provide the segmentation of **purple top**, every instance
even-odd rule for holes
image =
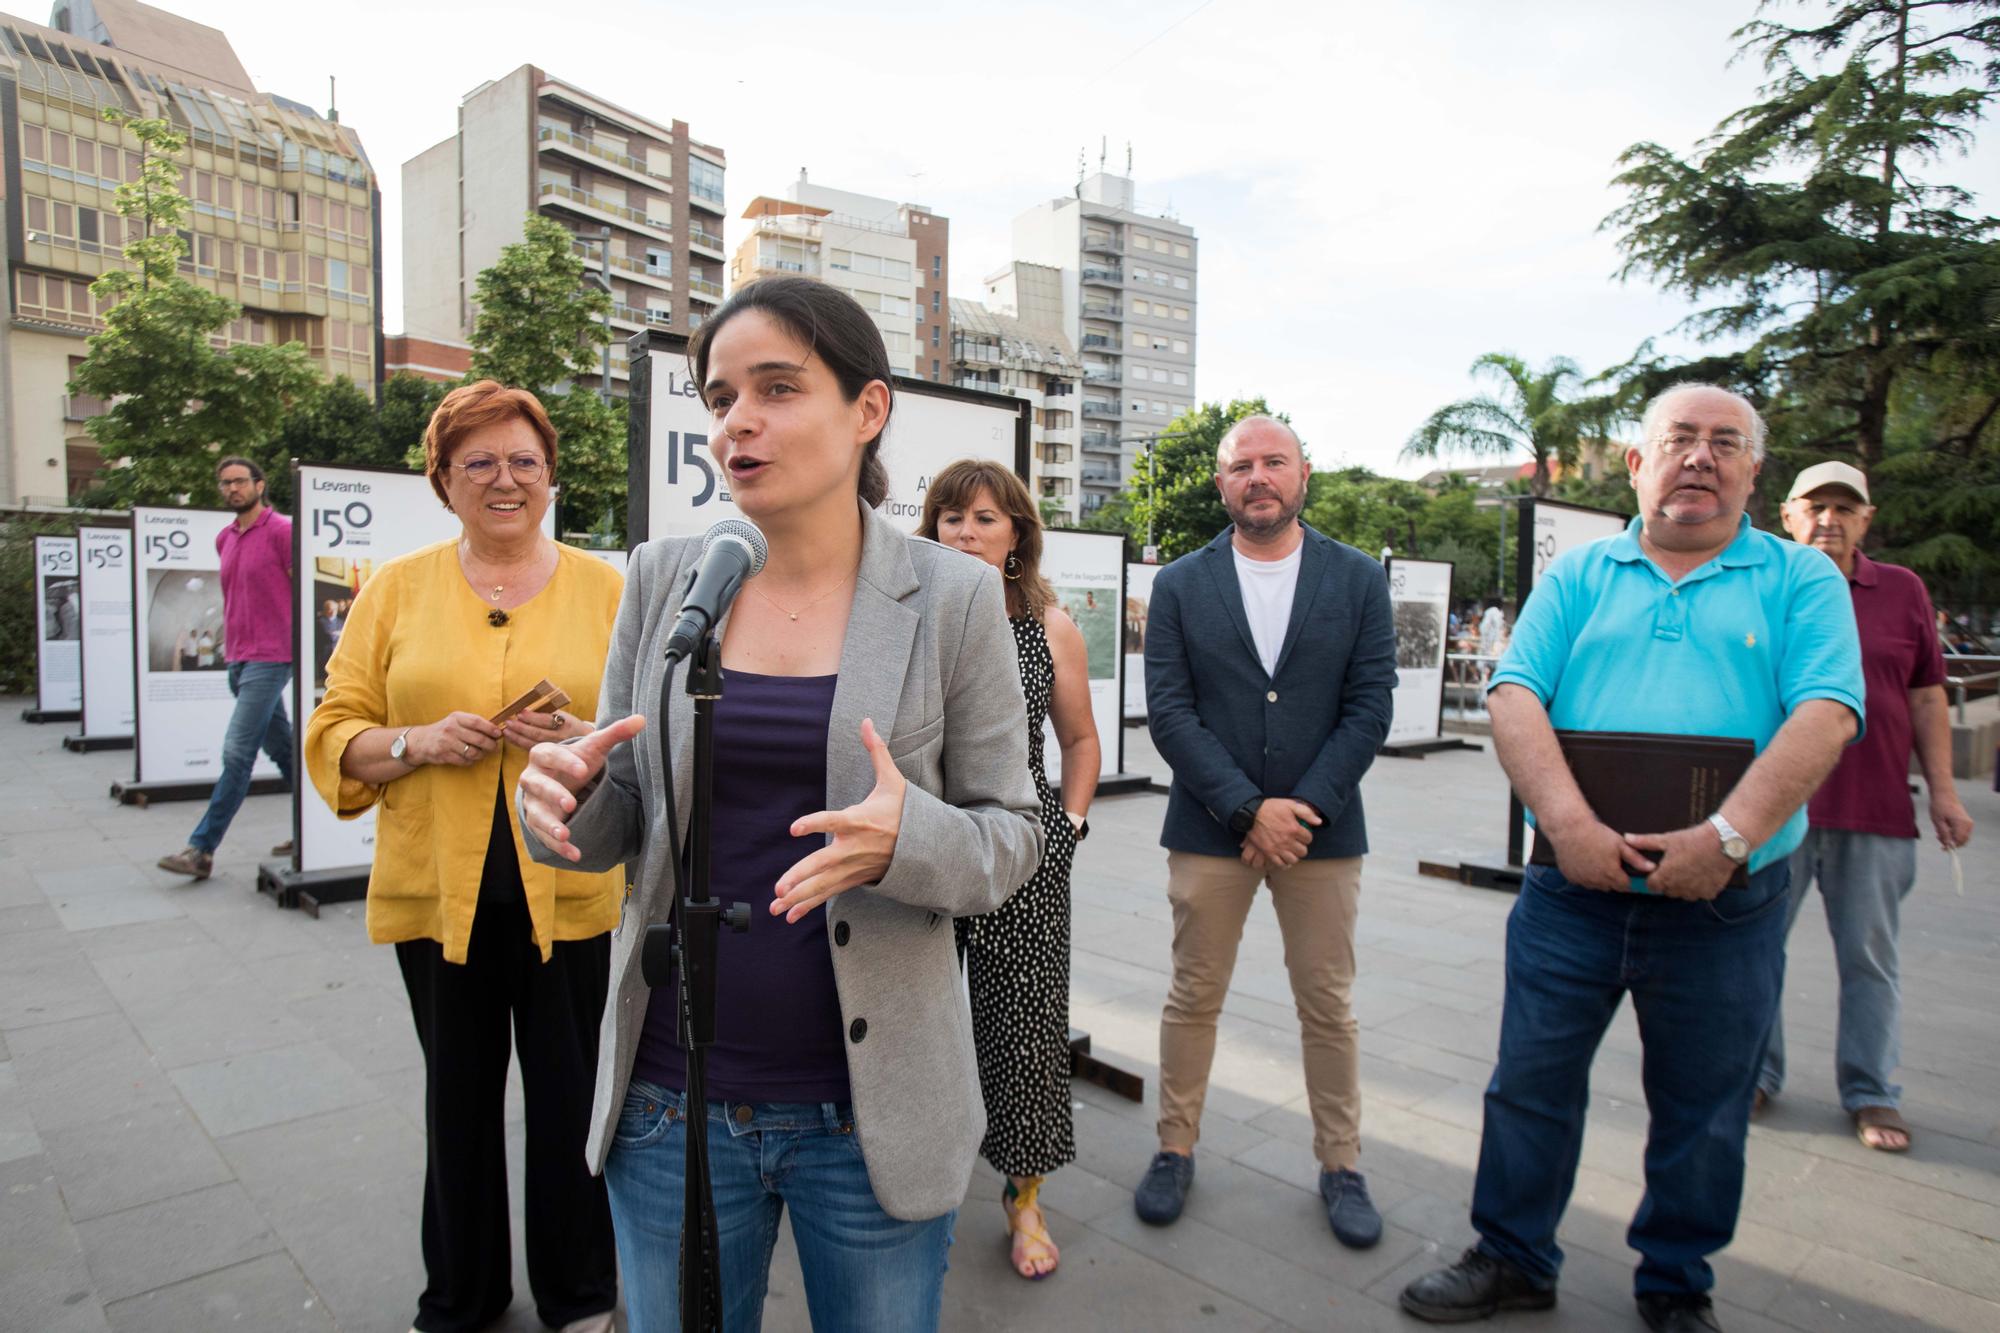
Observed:
[[[1866,727],[1862,738],[1846,748],[1837,766],[1808,802],[1810,826],[1913,839],[1919,835],[1907,784],[1914,741],[1908,691],[1942,684],[1946,671],[1932,605],[1922,580],[1909,569],[1875,561],[1856,551],[1849,583],[1861,646],[1865,684]]]
[[[220,584],[224,601],[224,648],[227,662],[292,662],[293,654],[292,522],[267,506],[247,530],[240,530],[233,519],[217,534],[216,547],[220,557]]]
[[[751,927],[742,935],[723,930],[719,941],[716,1040],[707,1060],[708,1096],[715,1100],[747,1102],[847,1102],[850,1098],[844,1034],[823,905],[792,925],[769,914],[775,882],[790,866],[824,844],[821,837],[793,838],[791,822],[826,808],[826,747],[837,676],[775,677],[730,670],[715,714],[711,889],[717,900],[751,904]],[[685,1086],[685,1060],[676,1035],[677,982],[653,990],[636,1054],[633,1076],[677,1091]],[[689,794],[677,794],[684,810]]]

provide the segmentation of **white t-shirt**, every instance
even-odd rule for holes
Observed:
[[[1273,674],[1287,633],[1302,559],[1303,542],[1287,556],[1274,562],[1250,559],[1231,547],[1248,622],[1263,667],[1268,675]]]
[[[1493,655],[1498,649],[1504,630],[1504,614],[1498,606],[1490,606],[1483,614],[1480,622],[1479,631],[1481,655]]]

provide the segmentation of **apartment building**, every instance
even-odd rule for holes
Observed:
[[[1030,487],[1047,509],[1059,510],[1058,525],[1074,525],[1081,514],[1082,480],[1078,410],[1082,366],[1066,337],[1056,328],[1038,325],[992,310],[980,302],[961,299],[950,301],[952,383],[959,387],[1026,398],[1033,406],[1030,457]]]
[[[141,233],[116,208],[115,189],[139,174],[141,144],[130,133],[101,119],[108,107],[138,118],[165,118],[188,138],[180,186],[192,205],[181,272],[195,284],[242,304],[243,316],[214,336],[217,345],[301,342],[325,375],[346,375],[372,391],[381,357],[380,199],[371,165],[355,131],[297,101],[256,90],[223,32],[129,0],[60,0],[48,27],[0,13],[0,214],[4,214],[5,327],[0,342],[0,493],[10,503],[62,503],[88,486],[100,469],[99,454],[85,427],[106,405],[65,390],[106,310],[89,288],[108,269],[127,267],[122,248]]]
[[[1088,514],[1118,492],[1147,441],[1163,433],[1172,419],[1195,403],[1198,247],[1194,229],[1173,218],[1141,211],[1132,179],[1101,172],[1082,181],[1073,196],[1056,198],[1018,215],[1012,228],[1015,263],[987,279],[988,304],[1037,324],[1050,317],[1073,339],[1082,363],[1082,514]]]
[[[777,273],[807,273],[849,292],[875,317],[897,371],[942,383],[949,376],[949,219],[920,204],[903,203],[811,183],[804,169],[780,196],[758,196],[743,215],[753,226],[730,261],[732,287]]]
[[[460,103],[455,133],[403,164],[404,335],[414,340],[447,344],[468,342],[474,328],[477,275],[496,262],[503,247],[521,239],[523,219],[532,212],[555,219],[575,233],[574,245],[594,279],[608,282],[613,299],[612,391],[622,394],[629,379],[623,343],[630,334],[653,328],[689,334],[722,300],[724,152],[692,139],[686,122],[649,120],[533,66],[525,65],[472,91]],[[597,387],[595,374],[580,383]]]

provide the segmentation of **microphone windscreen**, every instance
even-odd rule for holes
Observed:
[[[752,561],[746,577],[753,577],[763,569],[768,556],[768,544],[763,534],[754,524],[739,518],[726,518],[717,521],[706,532],[702,548],[704,556],[719,538],[734,537],[744,542],[751,552]]]

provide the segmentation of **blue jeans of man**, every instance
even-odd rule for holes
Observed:
[[[1780,862],[1751,875],[1748,887],[1725,890],[1712,902],[1691,902],[1574,887],[1553,868],[1531,867],[1507,925],[1505,994],[1498,1060],[1485,1097],[1484,1129],[1472,1208],[1480,1249],[1543,1284],[1554,1285],[1564,1258],[1555,1235],[1574,1183],[1585,1128],[1590,1067],[1604,1032],[1626,993],[1632,998],[1643,1046],[1642,1081],[1650,1117],[1644,1164],[1646,1190],[1626,1238],[1642,1257],[1635,1279],[1636,1293],[1700,1293],[1714,1285],[1708,1258],[1731,1240],[1741,1199],[1749,1111],[1759,1057],[1782,984],[1788,864]]]
[[[705,1116],[714,1206],[718,1225],[724,1330],[728,1333],[758,1333],[779,1222],[788,1204],[814,1333],[926,1333],[937,1328],[955,1212],[912,1223],[884,1213],[869,1184],[849,1106],[830,1103],[711,1103]],[[635,1079],[630,1083],[605,1169],[630,1333],[676,1333],[679,1327],[679,1266],[687,1108],[685,1095]]]
[[[1869,1106],[1898,1106],[1902,1088],[1889,1080],[1899,1061],[1900,991],[1898,949],[1900,906],[1915,884],[1917,839],[1835,829],[1812,829],[1792,857],[1788,933],[1814,883],[1818,884],[1834,946],[1839,985],[1835,1066],[1836,1084],[1843,1108],[1850,1112]],[[1773,1096],[1782,1089],[1786,1072],[1782,1012],[1774,1014],[1758,1086]]]
[[[248,792],[259,747],[277,764],[288,784],[293,780],[293,734],[284,705],[284,690],[294,674],[291,662],[230,662],[227,667],[228,684],[236,702],[223,742],[222,767],[205,813],[189,839],[190,846],[212,854],[220,844]]]

